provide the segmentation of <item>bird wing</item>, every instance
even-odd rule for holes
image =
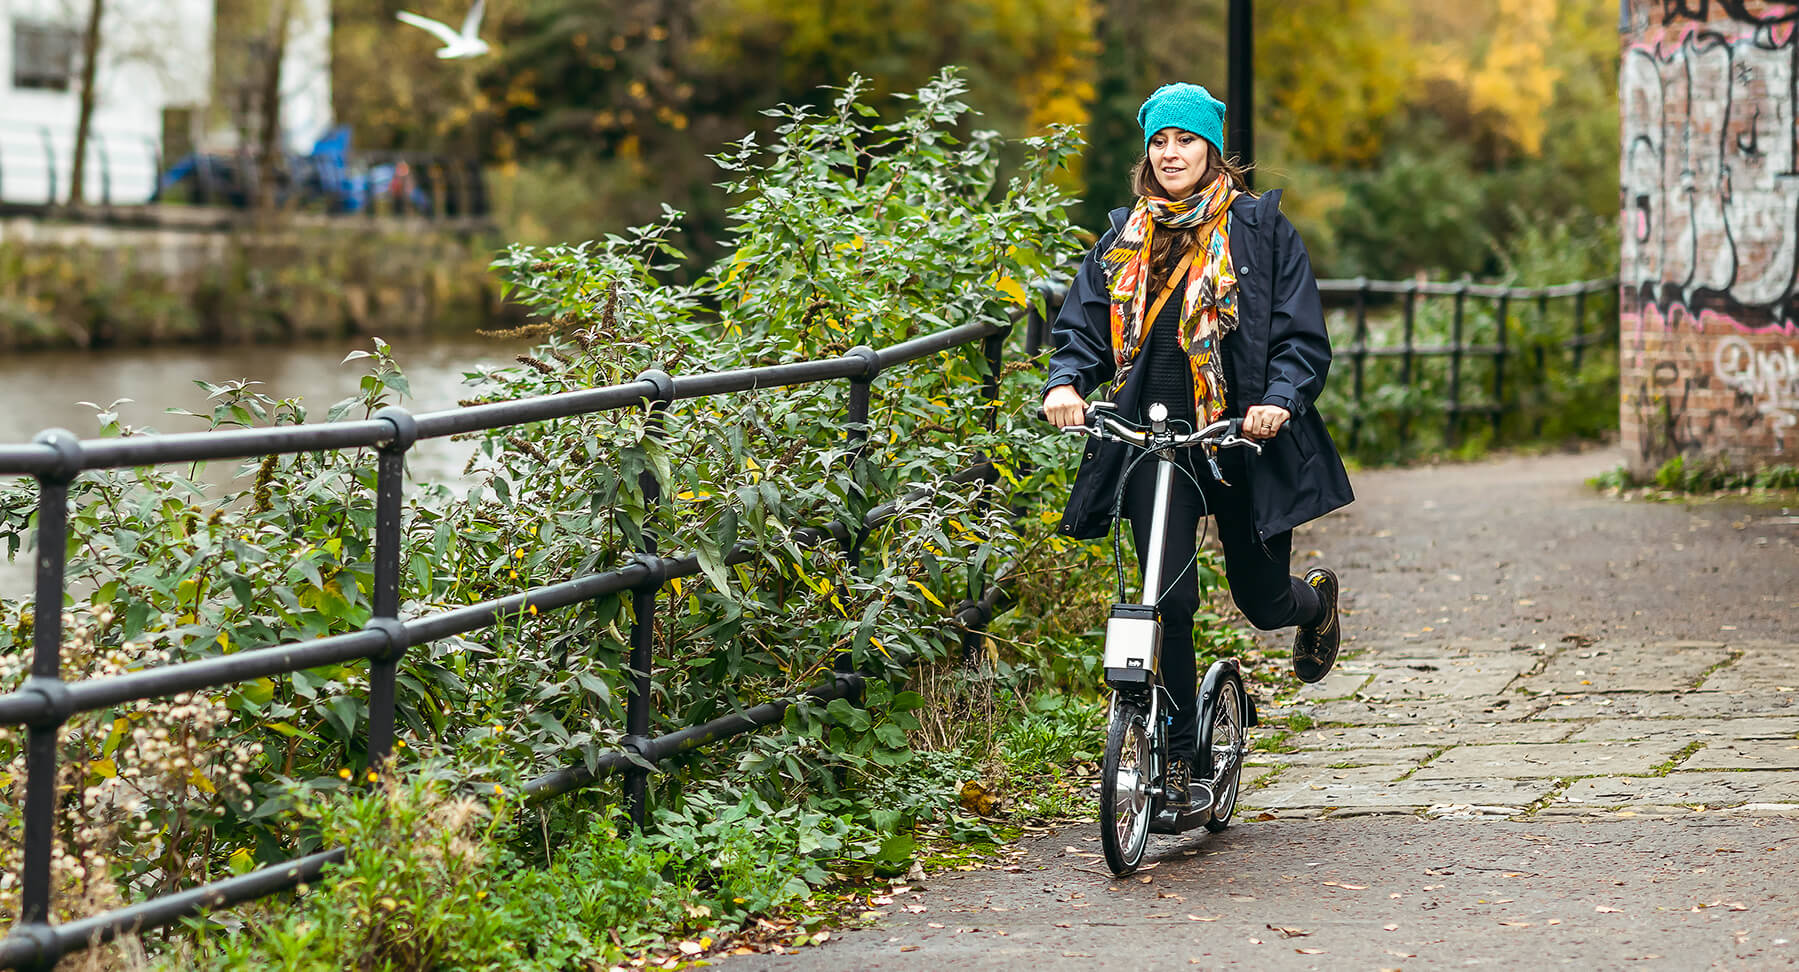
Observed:
[[[405,11],[396,12],[396,20],[425,30],[438,38],[447,45],[455,44],[460,40],[459,35],[448,26],[438,21]]]
[[[478,37],[479,30],[484,12],[485,0],[475,0],[463,23],[461,34],[464,38],[472,40]]]

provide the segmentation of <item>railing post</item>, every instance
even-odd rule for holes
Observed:
[[[58,747],[62,726],[72,709],[68,691],[59,674],[67,540],[68,488],[83,467],[79,440],[67,430],[53,429],[39,434],[34,441],[57,450],[60,460],[56,469],[38,476],[39,492],[33,623],[33,654],[30,675],[21,689],[42,695],[49,704],[46,716],[29,726],[26,753],[26,798],[24,807],[20,913],[14,933],[33,939],[40,949],[38,961],[27,968],[51,970],[58,959],[49,925],[53,883],[52,860],[56,837]]]
[[[1040,286],[1035,295],[1038,299],[1028,302],[1026,310],[1026,324],[1024,353],[1027,358],[1035,359],[1045,344],[1050,330],[1049,305],[1048,306],[1049,288]]]
[[[52,206],[58,202],[57,198],[59,182],[56,167],[56,156],[51,132],[48,126],[40,126],[41,138],[45,154],[48,185],[46,202]]]
[[[196,203],[200,205],[211,205],[213,201],[214,176],[210,153],[196,153],[195,158],[195,173]]]
[[[639,486],[644,498],[645,522],[642,526],[639,553],[642,562],[653,564],[650,577],[632,593],[633,617],[631,636],[631,684],[627,705],[625,746],[641,756],[647,756],[650,727],[656,601],[667,574],[660,566],[657,537],[650,521],[662,497],[662,488],[650,468],[639,474]],[[638,376],[638,380],[653,385],[645,429],[645,438],[659,443],[665,432],[666,413],[674,395],[673,379],[664,372],[651,370]],[[648,768],[634,764],[625,771],[624,794],[628,806],[630,827],[641,830],[648,824],[647,795]]]
[[[110,157],[105,145],[105,138],[98,132],[93,132],[89,135],[98,158],[101,181],[101,204],[109,207],[112,203],[110,168]]]
[[[1504,378],[1508,341],[1509,319],[1509,305],[1512,294],[1511,288],[1506,288],[1498,299],[1497,311],[1496,350],[1493,356],[1493,402],[1494,410],[1491,417],[1494,444],[1500,442],[1505,407],[1504,388]]]
[[[1353,452],[1359,445],[1364,399],[1364,383],[1367,354],[1367,309],[1368,279],[1360,276],[1356,278],[1355,311],[1355,327],[1353,351],[1353,396],[1356,407],[1352,410],[1350,436],[1350,447]]]
[[[1461,361],[1463,350],[1464,316],[1469,284],[1465,276],[1455,293],[1452,323],[1452,335],[1450,353],[1449,400],[1446,440],[1448,446],[1454,449],[1459,443],[1459,432],[1461,419],[1460,392]]]
[[[1532,437],[1540,437],[1546,417],[1544,407],[1545,391],[1547,387],[1545,341],[1548,335],[1548,293],[1539,290],[1537,297],[1537,327],[1532,346],[1534,358],[1534,375],[1537,390],[1532,428]]]
[[[847,406],[848,437],[854,445],[851,464],[866,461],[872,384],[880,369],[879,356],[875,349],[865,344],[846,351],[847,356],[860,358],[864,364],[864,372],[850,378],[850,391]],[[860,572],[862,547],[866,537],[867,529],[866,524],[851,524],[849,549],[845,552],[852,571]],[[855,671],[853,647],[838,651],[834,659],[834,671],[840,674],[849,674]]]
[[[1401,387],[1409,393],[1412,386],[1415,322],[1418,287],[1416,279],[1409,284],[1405,297],[1403,316],[1402,352],[1400,381]],[[1402,407],[1398,423],[1399,446],[1403,449],[1409,438],[1409,422],[1412,410],[1409,403]]]
[[[1574,296],[1574,308],[1572,362],[1574,376],[1577,381],[1582,364],[1584,345],[1584,321],[1587,292],[1584,285]]]
[[[403,543],[402,506],[405,454],[417,438],[417,425],[410,413],[396,405],[379,410],[374,417],[391,423],[395,436],[378,450],[374,571],[372,605],[374,614],[368,626],[383,629],[390,639],[385,651],[371,659],[367,767],[378,773],[392,751],[395,729],[397,665],[405,652],[404,629],[398,620],[400,563]]]
[[[986,404],[985,427],[990,433],[996,431],[1000,401],[1000,383],[1004,366],[1003,354],[1004,344],[1009,332],[1009,327],[1000,330],[984,339],[983,346],[986,368],[982,389]],[[985,642],[985,628],[990,619],[987,612],[982,608],[986,591],[969,589],[969,603],[977,609],[975,622],[964,626],[962,640],[963,665],[974,668],[980,656]],[[991,508],[990,493],[1000,478],[996,470],[990,468],[982,478],[982,491],[976,506],[984,516]],[[983,453],[976,458],[991,465],[992,459]]]

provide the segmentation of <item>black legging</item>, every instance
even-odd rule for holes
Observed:
[[[1290,575],[1291,531],[1261,541],[1256,538],[1249,505],[1243,456],[1234,450],[1223,450],[1219,458],[1223,473],[1234,485],[1226,488],[1212,479],[1203,459],[1190,457],[1187,464],[1202,486],[1204,497],[1180,470],[1174,470],[1163,562],[1163,594],[1159,603],[1162,625],[1161,678],[1175,706],[1170,739],[1170,755],[1191,758],[1197,754],[1197,671],[1192,622],[1199,605],[1197,571],[1187,564],[1195,556],[1201,512],[1213,514],[1225,560],[1227,577],[1234,601],[1251,624],[1265,631],[1315,621],[1322,607],[1318,593],[1301,579]],[[1143,563],[1150,532],[1157,461],[1149,457],[1135,468],[1125,496],[1124,513],[1130,520],[1139,562]]]

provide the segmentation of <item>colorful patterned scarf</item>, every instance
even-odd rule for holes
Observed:
[[[1149,260],[1154,227],[1197,229],[1198,253],[1189,272],[1182,304],[1178,342],[1187,355],[1193,379],[1195,414],[1208,424],[1224,413],[1226,389],[1218,342],[1237,327],[1237,283],[1229,256],[1230,206],[1238,193],[1227,174],[1221,173],[1209,186],[1180,201],[1150,196],[1139,200],[1101,262],[1106,271],[1111,301],[1111,333],[1116,369],[1112,396],[1122,387],[1144,344],[1153,321],[1145,321],[1146,308],[1157,296],[1148,292]]]

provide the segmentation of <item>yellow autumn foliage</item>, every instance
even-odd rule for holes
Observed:
[[[1502,134],[1528,155],[1539,155],[1548,124],[1550,109],[1562,71],[1553,64],[1559,3],[1554,0],[1491,0],[1462,8],[1464,17],[1482,13],[1469,34],[1431,47],[1434,54],[1427,77],[1449,81],[1465,89],[1469,105],[1476,114],[1489,113],[1497,119]],[[1484,50],[1469,51],[1470,41],[1475,38],[1486,38]]]

